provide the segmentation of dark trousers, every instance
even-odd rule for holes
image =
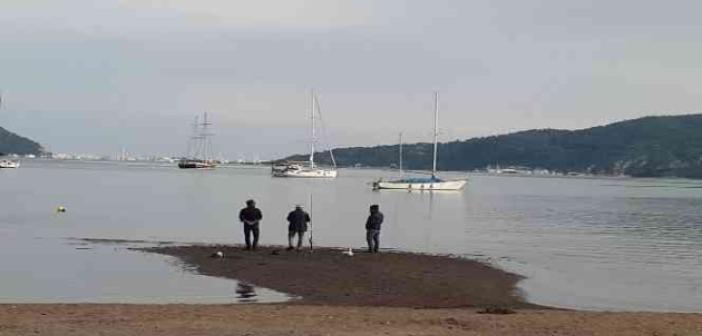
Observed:
[[[367,237],[366,235],[368,247],[369,252],[378,252],[379,246],[379,240],[380,230],[374,230],[371,229],[367,230]]]
[[[289,242],[289,247],[293,249],[293,243],[295,235],[298,235],[297,245],[297,249],[301,249],[303,243],[303,239],[306,231],[289,230],[288,238]]]
[[[258,243],[259,237],[259,225],[257,224],[250,225],[248,224],[244,224],[244,233],[245,237],[246,249],[249,250],[253,247],[253,249],[256,249]],[[251,242],[251,234],[253,234],[253,245]]]

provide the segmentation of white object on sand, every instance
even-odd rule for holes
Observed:
[[[348,251],[341,252],[345,255],[349,256],[353,256],[354,254],[352,248],[349,248]]]

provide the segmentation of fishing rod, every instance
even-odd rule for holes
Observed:
[[[311,192],[309,197],[310,209],[310,218],[309,227],[310,231],[309,240],[310,252],[313,252],[313,228],[312,224],[313,210],[313,199],[312,194]]]

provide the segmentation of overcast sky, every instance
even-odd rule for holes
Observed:
[[[0,115],[0,126],[35,139],[54,152],[117,154],[124,145],[130,153],[175,155],[184,153],[193,116],[208,110],[214,122],[215,145],[224,157],[270,158],[306,151],[310,89],[318,90],[328,141],[335,146],[357,146],[396,142],[398,132],[403,131],[407,141],[429,141],[432,127],[432,90],[441,92],[441,141],[460,139],[534,128],[582,128],[648,115],[696,113],[702,111],[702,21],[701,1],[580,1],[346,0],[221,0],[203,1],[181,0],[2,0],[0,4],[0,89],[4,97]]]

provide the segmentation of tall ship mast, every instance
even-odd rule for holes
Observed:
[[[214,160],[213,149],[211,138],[214,134],[209,130],[212,123],[208,118],[208,114],[205,111],[201,123],[198,117],[195,118],[195,122],[193,126],[193,134],[188,143],[188,147],[186,155],[178,163],[178,167],[182,169],[211,169],[216,167],[216,161]]]

